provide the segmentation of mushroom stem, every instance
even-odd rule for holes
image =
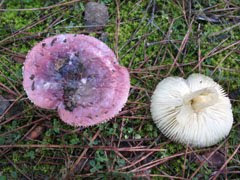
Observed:
[[[189,95],[186,95],[184,98],[184,103],[187,104],[191,105],[192,109],[196,112],[198,112],[202,110],[207,107],[214,105],[217,102],[218,98],[218,94],[214,87],[210,87],[212,88],[205,88],[194,92]]]

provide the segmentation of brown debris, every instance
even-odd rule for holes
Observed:
[[[201,164],[204,160],[206,162],[209,168],[211,168],[216,169],[220,167],[224,164],[225,160],[225,158],[224,154],[220,151],[216,151],[208,160],[206,160],[210,155],[213,152],[207,152],[201,155],[194,157],[196,158],[195,161],[197,164]]]
[[[32,130],[28,136],[26,137],[29,139],[33,139],[33,140],[38,138],[42,133],[44,129],[44,127],[39,125],[40,126],[38,126]]]

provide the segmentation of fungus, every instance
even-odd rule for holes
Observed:
[[[179,77],[169,77],[161,81],[157,86],[151,99],[151,113],[154,121],[163,134],[174,141],[193,146],[204,147],[213,145],[217,143],[229,134],[233,122],[233,118],[230,100],[229,100],[221,86],[208,77],[200,74],[191,74],[186,80]]]
[[[61,119],[68,124],[75,126],[88,126],[97,124],[108,120],[115,116],[123,107],[127,100],[130,87],[129,73],[126,68],[120,66],[114,54],[110,48],[102,42],[92,37],[84,35],[63,34],[47,38],[34,46],[27,56],[24,64],[23,75],[23,86],[30,100],[36,105],[42,108],[49,109],[57,109]]]

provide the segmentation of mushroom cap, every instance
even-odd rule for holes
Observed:
[[[229,100],[221,86],[208,77],[200,74],[191,74],[186,80],[180,77],[169,77],[161,81],[157,86],[151,98],[151,112],[153,120],[164,135],[174,141],[193,146],[204,147],[213,145],[217,143],[228,135],[231,129],[233,122],[233,117],[230,100]]]
[[[68,124],[75,126],[89,126],[104,122],[115,116],[123,107],[127,100],[130,87],[130,80],[128,70],[124,67],[120,66],[112,50],[105,44],[95,38],[84,35],[62,34],[51,37],[45,39],[41,42],[34,46],[27,56],[23,70],[23,86],[30,100],[36,105],[42,108],[51,109],[57,109],[61,119]]]

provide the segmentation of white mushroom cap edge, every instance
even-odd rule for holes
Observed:
[[[151,99],[151,113],[154,121],[163,134],[172,140],[183,144],[187,144],[194,147],[205,147],[213,145],[225,138],[230,132],[233,122],[233,115],[230,101],[221,86],[208,77],[200,74],[191,74],[186,80],[179,77],[169,77],[161,81],[156,88]]]

